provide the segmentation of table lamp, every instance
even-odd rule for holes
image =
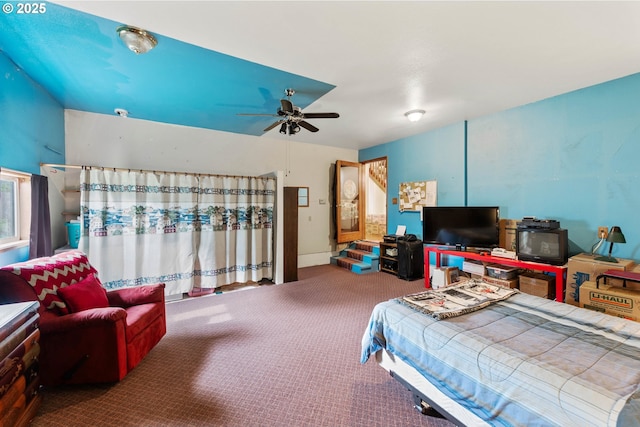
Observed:
[[[611,256],[613,245],[615,243],[626,243],[626,240],[619,226],[613,226],[610,231],[606,239],[607,242],[610,242],[610,244],[608,256],[601,256],[594,259],[600,261],[604,261],[614,263],[618,263],[617,259]]]

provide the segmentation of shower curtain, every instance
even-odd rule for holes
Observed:
[[[197,246],[197,259],[199,263],[199,288],[212,288],[231,283],[257,282],[263,278],[273,278],[273,210],[275,198],[275,180],[271,178],[205,176],[200,178],[200,197],[198,206],[202,223]]]
[[[232,283],[256,282],[273,276],[273,208],[275,200],[275,179],[269,178],[212,176],[180,173],[93,168],[85,168],[81,174],[81,193],[82,233],[79,245],[99,272],[100,279],[107,288],[115,288],[165,282],[167,295],[189,293],[194,289],[213,288]]]

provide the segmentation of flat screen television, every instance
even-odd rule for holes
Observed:
[[[465,247],[486,248],[499,247],[499,208],[494,206],[480,206],[450,207],[437,206],[433,207],[423,207],[423,243]]]
[[[568,262],[568,233],[566,229],[522,228],[516,228],[516,252],[518,259],[525,261],[530,261],[558,265],[562,265]]]

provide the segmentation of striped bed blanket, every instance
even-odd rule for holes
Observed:
[[[380,303],[374,309],[362,340],[361,363],[365,363],[377,350],[385,349],[413,367],[446,395],[491,425],[502,426],[625,426],[640,425],[640,323],[517,292],[508,298],[467,314],[440,320],[417,310],[395,299]]]

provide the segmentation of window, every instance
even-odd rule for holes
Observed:
[[[0,244],[15,241],[19,239],[19,221],[18,208],[19,204],[18,179],[0,174]]]
[[[8,170],[4,168],[0,170],[0,247],[10,247],[14,246],[22,240],[28,240],[30,216],[30,175],[18,172]]]
[[[298,187],[298,206],[303,207],[308,207],[309,205],[309,187]]]

